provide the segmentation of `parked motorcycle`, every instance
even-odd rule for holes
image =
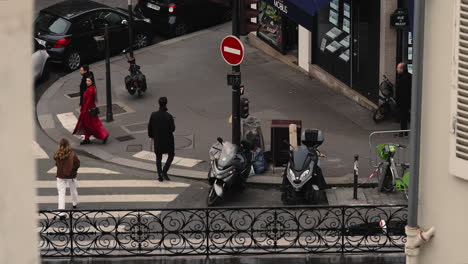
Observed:
[[[378,109],[374,111],[373,116],[373,120],[377,123],[389,118],[392,117],[394,118],[398,116],[398,105],[394,96],[393,95],[393,85],[384,74],[383,76],[383,80],[379,86],[379,98],[382,102]]]
[[[242,188],[250,172],[252,161],[251,144],[245,140],[241,142],[240,146],[235,145],[227,141],[223,141],[223,138],[218,138],[216,143],[212,145],[209,152],[211,163],[211,167],[208,173],[208,181],[211,186],[208,193],[207,202],[208,206],[213,206],[218,203],[225,194],[226,190],[233,187],[238,187]]]
[[[130,64],[129,68],[129,72],[130,74],[125,77],[125,82],[126,88],[130,95],[134,95],[136,92],[138,96],[139,97],[143,96],[142,95],[147,89],[146,77],[145,76],[140,70],[140,66],[136,64],[135,58],[133,57],[129,57],[127,54],[127,50],[124,50],[123,52],[127,58],[127,62]]]
[[[301,139],[302,145],[298,146],[290,151],[290,156],[288,164],[283,175],[282,194],[281,198],[284,204],[289,205],[298,203],[305,199],[305,202],[314,204],[319,203],[324,195],[324,190],[327,186],[320,167],[320,157],[325,157],[317,148],[323,143],[324,139],[322,131],[314,129],[307,129],[302,132]],[[285,143],[289,144],[287,141]]]

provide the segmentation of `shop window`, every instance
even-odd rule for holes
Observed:
[[[351,22],[351,5],[348,1],[340,0],[332,0],[328,6],[323,8],[317,12],[314,34],[315,34],[313,56],[313,63],[316,64],[348,85],[350,85],[350,44]]]
[[[257,18],[257,22],[260,26],[257,33],[257,36],[281,52],[285,54],[284,35],[283,18],[278,10],[271,6],[265,2],[259,1],[257,5],[257,8],[260,12]]]

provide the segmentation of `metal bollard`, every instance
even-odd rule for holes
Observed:
[[[353,194],[353,199],[356,200],[357,200],[357,196],[358,180],[358,163],[359,155],[356,154],[354,157],[354,177]]]

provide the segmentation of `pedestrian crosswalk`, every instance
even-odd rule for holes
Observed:
[[[160,182],[156,179],[156,175],[150,178],[141,175],[137,172],[133,175],[112,169],[95,166],[86,166],[87,158],[81,158],[81,164],[83,166],[79,168],[77,180],[79,199],[78,209],[127,209],[150,208],[161,208],[166,207],[168,203],[173,202],[187,188],[191,186],[190,184],[176,181],[168,181]],[[35,182],[37,193],[37,202],[39,209],[56,209],[58,200],[57,193],[57,184],[55,176],[57,170],[52,159],[52,154],[48,155],[37,142],[33,142],[33,155],[38,165],[38,176]],[[67,189],[67,209],[71,209],[71,198]]]
[[[183,158],[175,156],[172,163],[174,165],[186,167],[193,167],[197,165],[199,163],[203,161],[201,160],[187,158]],[[156,161],[156,156],[154,152],[146,151],[141,151],[133,155],[133,157],[141,159],[150,160],[154,162]],[[167,159],[167,155],[165,153],[163,156],[162,162],[164,163]]]

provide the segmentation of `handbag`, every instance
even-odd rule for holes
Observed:
[[[98,107],[94,107],[94,108],[89,109],[90,115],[91,117],[95,117],[99,115],[100,113],[100,111]]]

